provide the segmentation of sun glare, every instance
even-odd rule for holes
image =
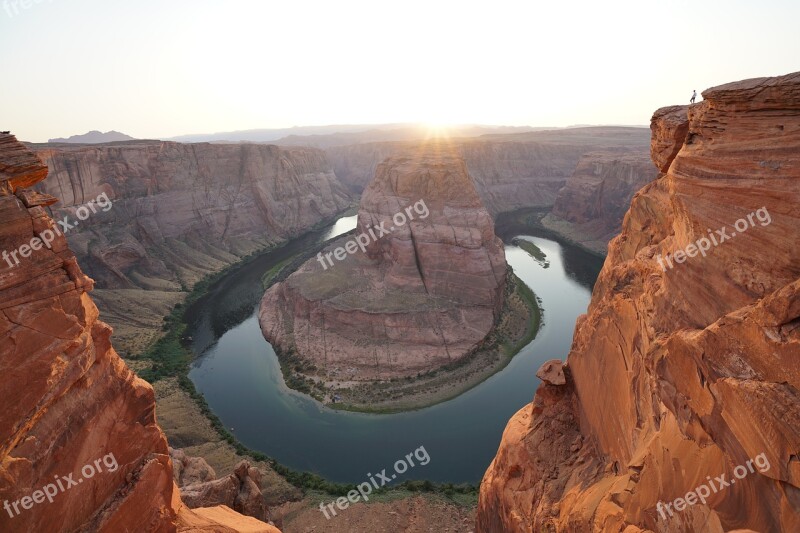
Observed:
[[[423,129],[425,130],[426,134],[426,138],[438,138],[449,137],[451,133],[452,125],[447,124],[438,122],[428,122],[423,125]]]

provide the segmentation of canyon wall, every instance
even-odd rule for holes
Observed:
[[[282,282],[270,288],[261,302],[260,321],[264,336],[283,351],[294,353],[333,374],[359,380],[415,375],[462,358],[488,334],[501,310],[506,271],[503,243],[495,236],[492,218],[483,206],[462,158],[448,146],[430,146],[388,159],[378,166],[375,177],[363,194],[359,212],[357,234],[364,236],[364,248],[326,262],[325,256],[352,236],[337,241]]]
[[[83,269],[97,282],[99,304],[126,349],[143,348],[152,337],[151,329],[160,327],[160,318],[183,298],[180,293],[204,277],[248,255],[307,231],[350,205],[351,198],[332,171],[322,150],[258,145],[181,144],[172,142],[135,141],[103,145],[81,146],[33,145],[38,155],[45,160],[51,174],[37,189],[62,199],[51,211],[58,221],[67,215],[75,226],[66,235]],[[99,207],[84,220],[77,220],[78,208],[101,197]]]
[[[98,311],[88,294],[94,283],[81,270],[58,225],[44,210],[58,198],[25,189],[44,179],[48,168],[11,135],[0,134],[0,249],[4,255],[0,267],[0,329],[4,338],[0,347],[0,395],[5,403],[0,419],[0,530],[45,532],[68,531],[196,531],[202,526],[207,531],[277,531],[269,526],[221,507],[192,512],[182,504],[175,484],[166,440],[156,421],[153,389],[129,370],[110,344],[111,328],[100,320]]]
[[[492,215],[525,207],[548,207],[553,205],[560,190],[574,171],[581,157],[591,151],[626,148],[646,155],[649,144],[648,131],[644,128],[612,127],[588,127],[499,135],[487,135],[477,139],[450,139],[449,141],[465,161],[479,195]],[[342,182],[355,191],[362,191],[373,177],[378,164],[388,157],[427,143],[397,143],[384,142],[335,147],[326,150],[336,174]]]
[[[336,178],[322,151],[302,148],[282,148],[266,145],[223,145],[136,141],[108,145],[52,148],[40,145],[35,150],[50,168],[50,176],[37,190],[62,198],[54,213],[57,218],[67,214],[75,221],[75,209],[105,193],[113,203],[113,209],[92,215],[67,236],[77,249],[79,259],[101,288],[148,288],[148,280],[155,279],[159,285],[189,283],[198,271],[210,272],[214,265],[246,252],[249,243],[273,244],[299,234],[349,206],[350,198]],[[194,249],[194,253],[187,256],[186,247]]]
[[[634,197],[620,235],[612,241],[587,314],[579,318],[565,368],[566,384],[541,383],[533,402],[514,415],[506,429],[499,449],[481,484],[477,529],[482,532],[596,531],[719,532],[740,529],[759,531],[800,531],[800,251],[797,247],[800,229],[800,75],[747,80],[705,90],[703,102],[687,108],[666,108],[653,115],[652,158],[663,174]]]
[[[657,177],[658,172],[646,151],[617,150],[585,153],[580,159],[575,170],[557,196],[551,212],[541,220],[543,225],[598,253],[605,254],[609,241],[619,233],[623,218],[634,194]]]

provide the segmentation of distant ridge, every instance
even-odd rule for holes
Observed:
[[[161,139],[185,143],[209,142],[220,143],[238,143],[243,142],[311,146],[322,148],[367,142],[390,141],[402,141],[422,139],[429,135],[430,128],[421,124],[363,124],[312,126],[301,126],[277,129],[260,129],[220,132],[209,134],[191,134]],[[455,137],[469,137],[487,134],[518,133],[541,129],[524,126],[453,125],[442,128]]]
[[[68,138],[55,138],[47,140],[50,143],[71,143],[94,144],[122,141],[135,140],[135,138],[119,132],[112,130],[104,133],[97,130],[93,130],[81,135],[75,135]]]

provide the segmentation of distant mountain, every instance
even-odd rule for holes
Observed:
[[[193,134],[161,139],[185,143],[208,142],[224,143],[229,142],[275,143],[285,145],[295,145],[314,146],[323,148],[340,145],[355,144],[366,142],[410,140],[422,139],[431,132],[425,125],[411,124],[391,123],[389,124],[359,124],[349,125],[303,126],[279,129],[261,129],[219,132],[211,134]],[[446,128],[451,136],[468,137],[496,133],[511,133],[531,131],[540,128],[498,126],[460,125]]]
[[[47,140],[50,143],[72,143],[93,144],[106,143],[110,142],[135,140],[135,138],[113,130],[103,133],[96,130],[92,130],[85,134],[81,135],[75,135],[68,138],[55,138]]]

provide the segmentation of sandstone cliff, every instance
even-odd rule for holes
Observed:
[[[523,408],[510,420],[497,455],[482,481],[478,517],[479,532],[600,531],[675,531],[719,532],[740,529],[768,532],[800,531],[800,251],[797,247],[800,227],[800,72],[782,77],[747,80],[706,90],[703,103],[686,108],[666,108],[655,113],[652,125],[652,156],[663,175],[635,195],[620,236],[613,240],[587,314],[579,318],[562,385],[540,384],[532,404]],[[711,235],[724,228],[728,237],[699,255],[698,250]],[[713,483],[721,474],[728,487],[717,481],[702,502],[695,496],[701,485]],[[669,253],[673,265],[661,267]]]
[[[182,144],[170,142],[136,141],[106,145],[82,146],[33,145],[48,166],[51,175],[37,189],[62,199],[52,212],[56,220],[66,216],[75,221],[78,208],[105,194],[114,207],[99,209],[66,234],[82,268],[97,282],[99,305],[128,350],[132,340],[150,340],[151,330],[159,327],[161,317],[182,298],[181,292],[206,275],[228,266],[248,254],[300,234],[346,208],[352,200],[333,173],[322,150],[259,145]]]
[[[452,143],[466,163],[479,195],[492,215],[525,207],[550,207],[555,202],[558,192],[575,169],[581,156],[592,151],[625,148],[647,155],[648,131],[643,128],[609,127],[592,127],[542,131],[517,134],[489,135],[476,139],[453,139]],[[326,150],[336,174],[342,182],[355,191],[362,191],[373,177],[378,164],[388,157],[417,146],[422,143],[384,142],[335,147]]]
[[[117,355],[110,342],[111,328],[99,320],[97,309],[88,294],[94,282],[83,274],[57,225],[44,210],[58,199],[23,189],[45,178],[48,168],[12,136],[0,134],[0,249],[6,253],[0,267],[0,330],[4,339],[0,345],[0,396],[5,401],[0,420],[0,531],[56,532],[61,531],[175,531],[179,523],[188,531],[203,523],[207,531],[234,531],[246,525],[254,531],[277,531],[269,526],[221,509],[207,510],[213,517],[202,517],[183,507],[174,483],[166,439],[156,422],[153,389],[133,374]],[[19,265],[5,257],[20,259]]]
[[[658,173],[646,151],[621,151],[590,152],[582,156],[575,170],[557,196],[552,211],[542,221],[543,225],[596,252],[605,254],[609,241],[619,233],[624,215],[634,194],[645,185],[655,179]]]
[[[327,264],[313,258],[283,282],[273,287],[263,296],[259,319],[265,336],[283,351],[292,352],[331,372],[357,380],[415,375],[461,358],[488,334],[501,307],[506,271],[502,242],[494,235],[493,221],[478,197],[463,160],[448,146],[415,150],[408,155],[392,157],[378,166],[375,178],[363,195],[358,217],[357,234],[378,236],[365,242],[365,254],[360,250]],[[330,245],[323,255],[343,243],[339,242]],[[409,220],[399,224],[397,213]]]

